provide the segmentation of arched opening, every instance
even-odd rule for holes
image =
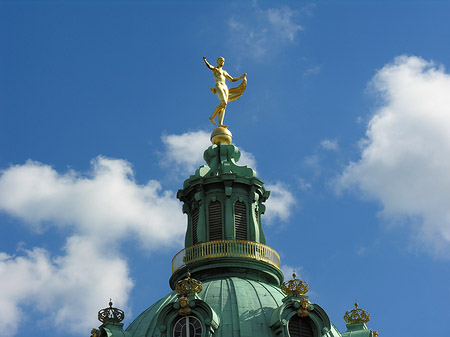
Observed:
[[[312,324],[313,324],[312,320],[308,317],[301,317],[297,315],[294,315],[289,321],[288,327],[289,329],[289,333],[290,337],[314,337],[313,327]]]
[[[186,316],[179,319],[175,324],[173,330],[173,337],[202,337],[202,325],[199,319],[193,316]]]

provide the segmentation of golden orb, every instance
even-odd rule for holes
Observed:
[[[212,144],[223,144],[230,145],[232,140],[232,134],[227,128],[223,127],[217,127],[211,134],[211,140]]]

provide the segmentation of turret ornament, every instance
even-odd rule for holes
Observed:
[[[281,289],[282,290],[284,294],[289,295],[298,296],[302,296],[307,293],[309,287],[308,283],[302,280],[297,279],[296,276],[295,271],[293,274],[293,279],[288,281],[283,282]]]
[[[113,304],[110,298],[109,307],[110,308],[107,308],[103,309],[98,312],[98,320],[103,323],[120,323],[125,317],[124,313],[125,312],[120,309],[113,307]]]
[[[202,291],[202,286],[203,288],[202,282],[192,278],[190,272],[188,272],[186,278],[182,280],[178,281],[175,287],[175,291],[180,295],[186,295],[190,294],[199,293]]]
[[[178,304],[179,312],[178,310],[179,315],[186,315],[190,314],[192,310],[190,306],[195,305],[195,302],[191,302],[192,296],[196,294],[201,292],[203,287],[202,282],[192,278],[189,270],[185,279],[178,281],[175,287],[175,290],[178,294]]]
[[[346,312],[344,316],[344,318],[345,322],[349,324],[360,323],[367,323],[370,319],[370,314],[366,311],[362,309],[358,308],[358,304],[355,300],[355,305],[354,303],[355,308]]]

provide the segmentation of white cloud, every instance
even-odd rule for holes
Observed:
[[[162,136],[162,141],[165,145],[165,149],[162,158],[161,164],[165,167],[170,168],[184,178],[186,178],[190,175],[195,173],[195,170],[206,163],[203,158],[204,151],[211,145],[210,138],[210,133],[200,130],[201,131],[188,132],[178,135],[177,134],[165,135]],[[254,156],[244,150],[240,149],[241,157],[236,165],[243,166],[247,165],[256,171],[256,162]]]
[[[204,151],[211,145],[210,137],[210,133],[201,130],[194,132],[188,132],[178,135],[177,134],[165,135],[161,137],[162,141],[165,146],[165,151],[163,155],[162,166],[174,168],[185,177],[191,174],[193,174],[198,167],[204,164],[203,155]]]
[[[254,59],[261,60],[265,57],[272,56],[281,50],[281,48],[294,43],[299,32],[304,28],[295,21],[300,14],[288,7],[276,8],[272,8],[265,10],[262,9],[255,4],[251,8],[239,11],[232,18],[228,20],[228,26],[230,30],[230,40],[234,50],[239,50],[253,57]]]
[[[56,226],[70,227],[80,233],[93,236],[100,235],[106,240],[115,240],[125,237],[129,234],[135,235],[146,249],[152,250],[174,242],[174,238],[180,241],[184,231],[185,221],[179,201],[169,191],[162,191],[160,183],[152,180],[145,185],[138,185],[134,180],[131,165],[126,161],[99,157],[92,161],[92,169],[87,177],[73,171],[63,174],[59,173],[49,166],[37,162],[29,161],[23,165],[13,166],[1,172],[0,181],[0,210],[21,219],[39,228],[42,223],[50,223]]]
[[[450,173],[450,76],[443,67],[416,57],[401,56],[378,71],[371,83],[373,89],[383,100],[368,125],[365,138],[361,140],[361,160],[348,164],[337,182],[338,188],[345,189],[354,187],[360,190],[363,194],[381,202],[383,208],[382,215],[394,219],[409,219],[417,240],[436,254],[450,256]]]
[[[16,334],[18,326],[24,320],[22,306],[32,306],[35,310],[45,314],[45,324],[68,328],[75,331],[88,331],[98,325],[96,314],[99,308],[107,307],[107,303],[110,297],[114,298],[115,304],[125,309],[132,283],[128,274],[126,263],[116,256],[109,254],[105,246],[88,237],[73,236],[67,242],[65,249],[66,255],[52,258],[46,250],[38,248],[25,251],[21,256],[10,256],[4,253],[0,253],[0,317],[0,336],[12,336]]]
[[[171,192],[163,191],[156,180],[141,186],[134,181],[132,168],[128,162],[99,157],[92,161],[92,169],[87,176],[72,171],[62,174],[47,165],[32,161],[3,170],[0,175],[0,211],[21,219],[34,228],[42,229],[42,224],[49,226],[67,227],[70,234],[66,241],[64,254],[55,257],[41,247],[25,251],[20,256],[10,256],[0,251],[0,335],[14,335],[24,308],[30,306],[35,310],[46,314],[46,324],[87,330],[97,325],[96,314],[99,308],[106,307],[110,297],[125,310],[132,283],[126,263],[118,254],[118,243],[130,236],[136,239],[149,251],[181,243],[185,228],[185,216],[181,213],[180,205]]]
[[[322,140],[320,144],[325,150],[331,150],[335,151],[339,148],[338,141],[335,139],[324,139],[326,140]]]
[[[287,186],[280,182],[273,184],[267,184],[265,188],[271,192],[270,196],[266,202],[266,208],[267,208],[264,219],[267,220],[268,224],[272,224],[278,219],[282,221],[287,221],[291,214],[293,209],[296,205],[296,201],[294,197],[290,191],[289,191]]]

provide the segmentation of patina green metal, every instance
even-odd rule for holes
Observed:
[[[132,337],[132,334],[128,332],[123,330],[123,324],[121,323],[108,323],[103,325],[99,327],[100,335],[97,337]]]
[[[264,203],[269,196],[270,192],[265,190],[263,182],[256,177],[256,172],[248,166],[240,166],[236,164],[240,158],[240,152],[237,147],[233,145],[216,144],[209,147],[204,153],[204,158],[207,164],[201,167],[188,179],[184,183],[183,189],[178,191],[177,196],[184,204],[183,211],[188,217],[188,223],[185,241],[186,248],[198,243],[206,242],[211,240],[209,224],[209,206],[211,202],[220,202],[222,223],[222,239],[230,240],[236,239],[235,222],[235,203],[240,202],[245,205],[246,215],[246,226],[247,240],[265,244],[265,238],[261,223],[261,215],[265,210]]]
[[[267,246],[261,223],[261,215],[265,210],[264,204],[270,193],[251,167],[237,165],[241,153],[236,146],[218,143],[211,146],[203,153],[207,164],[201,167],[184,182],[183,188],[176,195],[183,203],[183,212],[187,215],[188,221],[184,249],[177,254],[173,261],[173,272],[169,282],[172,289],[183,280],[198,279],[202,286],[195,287],[196,291],[173,291],[155,303],[137,317],[124,332],[119,329],[110,334],[111,329],[106,325],[102,331],[110,337],[120,336],[135,337],[173,337],[173,327],[181,317],[194,317],[202,323],[202,337],[289,337],[289,323],[301,320],[310,321],[314,337],[376,337],[375,332],[357,324],[347,324],[348,331],[341,335],[330,321],[325,311],[317,304],[309,302],[303,291],[282,293],[281,286],[283,281],[278,254]]]
[[[352,324],[346,324],[347,330],[346,332],[342,333],[342,337],[374,337],[378,336],[378,332],[374,331],[375,330],[368,329],[365,323],[354,323]]]

